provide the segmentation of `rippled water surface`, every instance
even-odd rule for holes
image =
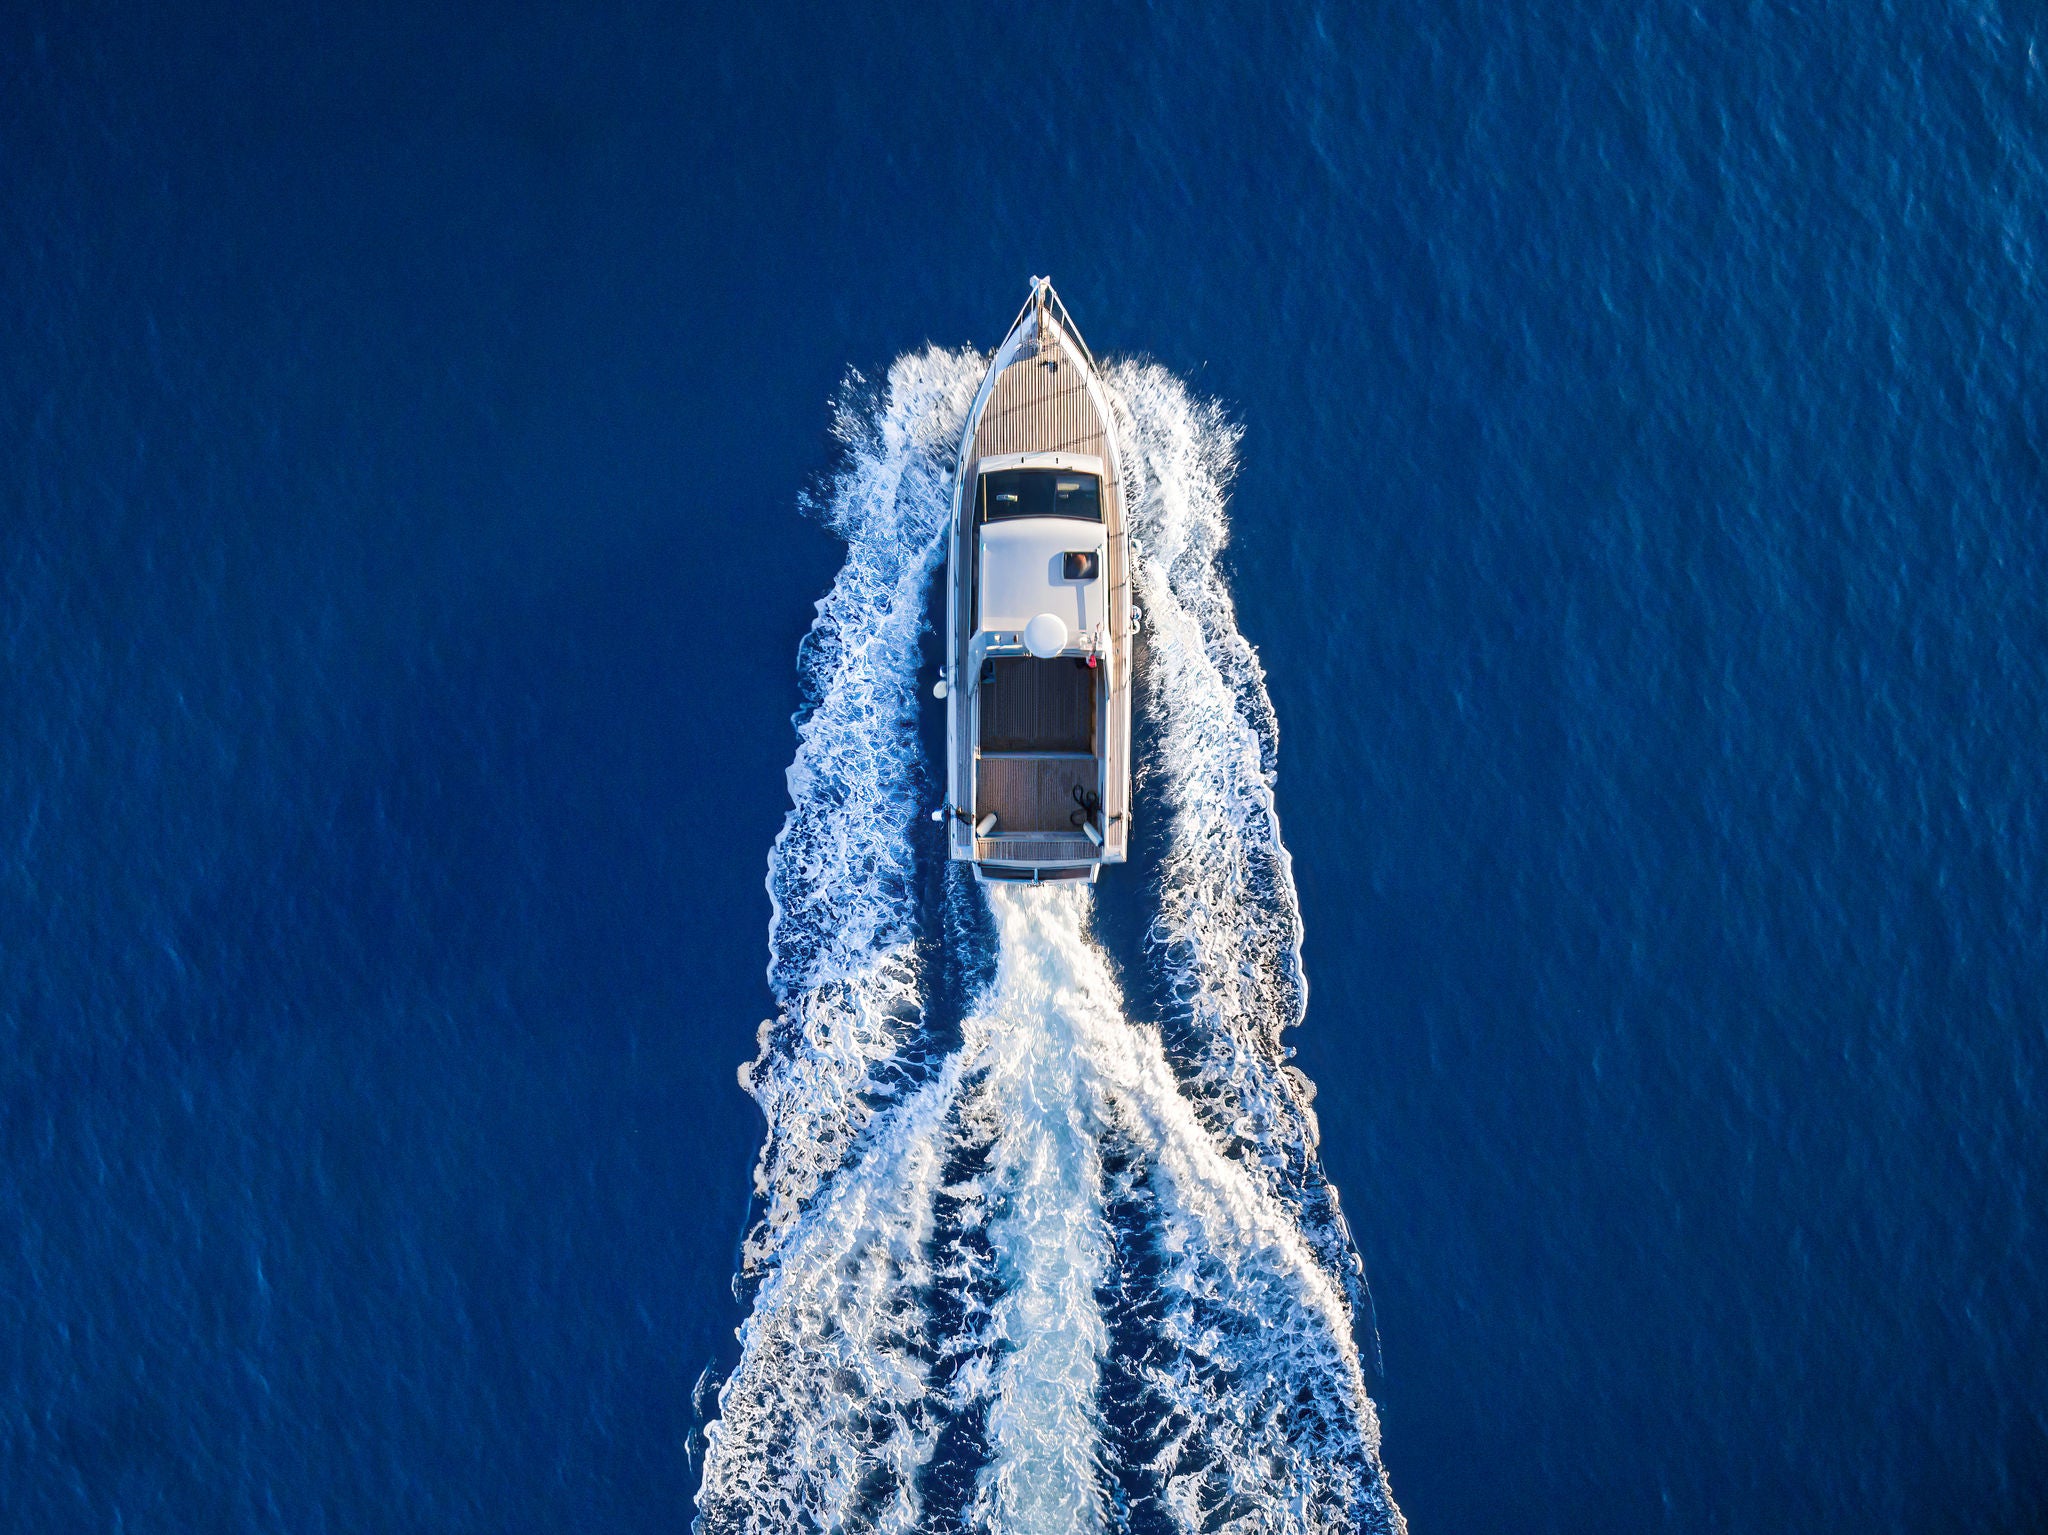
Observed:
[[[681,9],[17,11],[0,28],[0,1329],[0,1508],[22,1529],[669,1529],[863,1478],[842,1509],[863,1527],[1271,1528],[1280,1515],[1214,1469],[1259,1463],[1317,1516],[1434,1530],[2035,1529],[2048,1515],[2043,714],[2048,708],[2043,389],[2048,27],[2026,5],[1426,6],[702,16]],[[933,868],[916,819],[933,794],[920,432],[947,419],[1036,272],[1052,273],[1151,454],[1157,594],[1139,859],[1084,901],[981,900]],[[1292,1062],[1316,1093],[1244,1043],[1307,997]]]

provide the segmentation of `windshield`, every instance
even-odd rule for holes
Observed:
[[[980,476],[981,521],[985,522],[1024,517],[1061,517],[1101,522],[1102,516],[1099,478],[1092,474],[1046,469],[1020,469],[991,472]]]

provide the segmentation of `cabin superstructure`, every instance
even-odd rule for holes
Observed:
[[[955,487],[948,579],[947,666],[942,685],[948,708],[948,850],[952,858],[974,862],[978,878],[1029,882],[1094,878],[1102,865],[1126,859],[1130,824],[1131,606],[1119,463],[1108,401],[1094,363],[1047,279],[1037,279],[1023,311],[998,349],[967,419]]]

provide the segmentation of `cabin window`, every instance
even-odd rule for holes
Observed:
[[[981,521],[986,522],[1029,517],[1058,517],[1101,522],[1102,515],[1099,477],[1093,474],[1049,469],[1019,469],[990,472],[981,476]]]

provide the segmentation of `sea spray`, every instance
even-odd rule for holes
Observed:
[[[1139,1367],[1145,1416],[1157,1427],[1146,1467],[1160,1506],[1177,1529],[1306,1532],[1404,1529],[1379,1464],[1377,1419],[1366,1390],[1343,1292],[1282,1203],[1215,1139],[1182,1092],[1156,1028],[1130,1022],[1107,958],[1086,934],[1090,895],[1072,890],[995,887],[989,893],[1002,949],[993,1019],[1034,1036],[1025,1044],[976,1029],[984,1050],[1057,1058],[1057,1068],[1012,1074],[1038,1091],[1002,1095],[1010,1115],[1035,1119],[1045,1143],[1035,1165],[1046,1171],[1029,1195],[1064,1202],[1039,1235],[1054,1254],[1034,1260],[1068,1274],[1068,1287],[1047,1310],[1050,1333],[1106,1346],[1099,1292],[1080,1305],[1079,1277],[1100,1267],[1095,1256],[1110,1205],[1097,1145],[1113,1132],[1126,1150],[1119,1178],[1142,1185],[1149,1230],[1123,1233],[1114,1247],[1138,1260],[1101,1281],[1109,1291],[1143,1285],[1154,1326]],[[1007,1465],[1000,1439],[987,1477],[1023,1480],[1062,1441],[1101,1456],[1077,1414],[1045,1410],[1067,1400],[1093,1363],[1068,1342],[1061,1385],[1019,1392],[1017,1465]],[[990,1527],[1022,1531],[1051,1526],[1019,1521]],[[1059,1171],[1085,1166],[1085,1184]],[[1085,1331],[1069,1318],[1086,1313]]]
[[[1182,1075],[1210,1127],[1249,1169],[1300,1210],[1304,1230],[1328,1269],[1362,1300],[1362,1269],[1332,1189],[1319,1171],[1312,1085],[1288,1060],[1285,1032],[1302,1022],[1308,1004],[1299,905],[1275,804],[1279,728],[1258,655],[1240,630],[1220,560],[1229,533],[1225,507],[1241,433],[1216,403],[1193,398],[1182,381],[1156,364],[1121,363],[1110,370],[1136,553],[1133,573],[1147,625],[1138,704],[1154,744],[1141,763],[1144,811],[1169,822],[1148,938],[1187,1041]]]
[[[937,1076],[876,1119],[853,1162],[830,1181],[780,1248],[741,1333],[741,1362],[720,1393],[720,1418],[707,1429],[706,1469],[699,1495],[703,1529],[763,1535],[791,1529],[866,1530],[904,1535],[921,1528],[917,1476],[933,1450],[941,1418],[928,1381],[933,1350],[924,1294],[935,1278],[930,1257],[934,1204],[948,1149],[948,1122],[958,1093],[958,1058]]]
[[[755,1179],[764,1214],[746,1244],[744,1262],[756,1270],[845,1155],[872,1112],[874,1078],[914,1025],[919,1009],[913,871],[909,832],[918,810],[916,675],[927,588],[944,546],[958,436],[984,364],[972,353],[929,349],[897,360],[879,400],[869,399],[857,374],[840,392],[834,426],[845,456],[811,507],[848,544],[846,559],[804,642],[799,661],[807,705],[787,779],[792,805],[770,854],[767,884],[772,905],[769,978],[781,1011],[763,1027],[759,1055],[741,1077],[769,1124]]]
[[[1011,891],[991,891],[1000,947],[996,978],[964,1030],[963,1049],[980,1084],[963,1122],[991,1147],[983,1189],[984,1220],[1002,1288],[986,1329],[992,1356],[985,1421],[990,1460],[979,1476],[973,1523],[986,1531],[1057,1535],[1100,1529],[1102,1512],[1098,1458],[1098,1388],[1106,1335],[1097,1290],[1105,1275],[1109,1239],[1104,1224],[1099,1142],[1104,1103],[1084,1045],[1113,1015],[1115,1000],[1092,964],[1075,970],[1075,946],[1058,935],[1078,935],[1082,895],[1069,891]]]
[[[993,1532],[1405,1530],[1388,1491],[1346,1296],[1357,1260],[1318,1167],[1308,1094],[1281,1041],[1305,1007],[1298,909],[1273,807],[1274,721],[1255,653],[1238,632],[1217,563],[1236,431],[1159,368],[1113,369],[1148,630],[1142,701],[1155,720],[1146,783],[1168,825],[1150,948],[1193,1051],[1171,1062],[1157,1028],[1130,1020],[1108,960],[1088,935],[1092,891],[943,884],[944,958],[973,989],[953,1052],[915,1080],[896,1057],[924,1023],[910,831],[922,788],[914,724],[917,641],[950,501],[952,455],[983,361],[930,350],[899,361],[878,400],[841,396],[846,460],[817,505],[850,548],[802,654],[808,702],[789,779],[794,807],[770,859],[772,979],[780,1007],[744,1077],[770,1121],[758,1175],[764,1206],[743,1259],[758,1287],[707,1448],[699,1527],[707,1532],[797,1529],[899,1532],[959,1523]]]
[[[769,857],[771,983],[780,1012],[761,1027],[759,1056],[739,1073],[768,1121],[755,1179],[761,1215],[742,1248],[742,1271],[757,1284],[736,1370],[720,1392],[720,1418],[708,1428],[699,1522],[706,1530],[915,1529],[917,1469],[931,1452],[934,1424],[924,1376],[929,1351],[921,1292],[927,1283],[932,1201],[957,1077],[944,1072],[895,1104],[894,1057],[920,1018],[916,906],[910,834],[920,801],[915,690],[926,590],[942,549],[958,435],[984,364],[972,353],[929,350],[898,359],[878,398],[854,374],[840,393],[834,426],[844,457],[810,506],[847,544],[847,556],[800,651],[806,705],[787,782],[793,805]]]

